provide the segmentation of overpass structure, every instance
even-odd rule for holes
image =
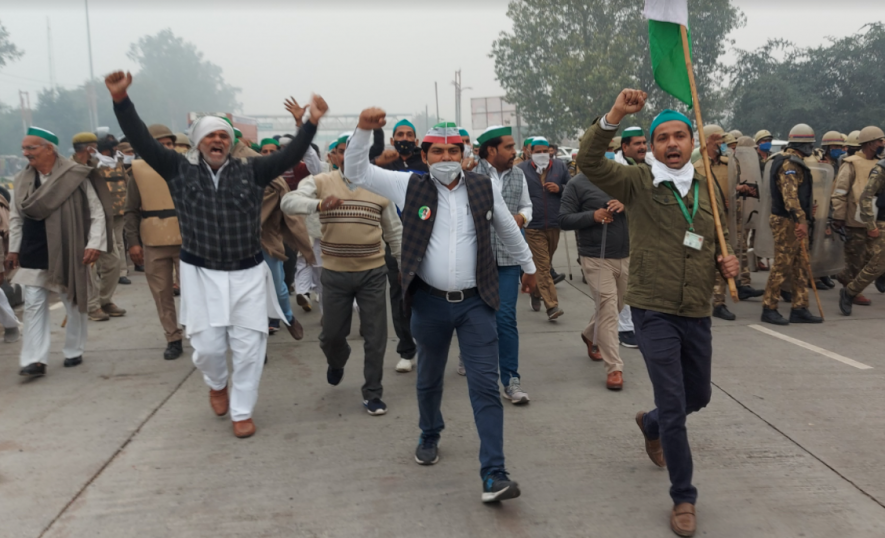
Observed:
[[[315,141],[320,146],[336,138],[340,133],[354,130],[358,123],[359,113],[353,114],[327,114],[322,118]],[[288,114],[247,114],[247,116],[256,120],[258,125],[258,140],[265,138],[289,133],[293,135],[296,129],[294,118]],[[416,114],[407,114],[387,113],[387,124],[391,129],[394,124],[402,119],[412,118]]]

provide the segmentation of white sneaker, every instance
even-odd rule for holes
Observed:
[[[413,367],[412,360],[403,358],[401,358],[397,364],[395,370],[400,373],[407,373],[412,371]]]
[[[509,384],[504,391],[504,397],[510,400],[512,404],[517,405],[527,404],[530,400],[528,394],[521,389],[520,383],[520,379],[516,377],[512,377]]]
[[[460,355],[459,356],[459,363],[456,371],[459,375],[463,376],[467,375],[465,367]]]

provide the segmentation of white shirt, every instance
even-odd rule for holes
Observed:
[[[527,226],[531,222],[533,214],[533,205],[531,201],[526,179],[523,173],[523,186],[521,195],[517,207],[517,214],[521,214],[525,221],[523,227]],[[512,168],[501,174],[487,161],[486,162],[488,167],[489,175],[492,180],[493,184],[499,192],[502,192],[504,178],[514,170]]]
[[[216,191],[217,191],[221,174],[228,164],[231,159],[227,159],[221,167],[217,171],[213,171],[207,161],[203,161],[209,171],[213,181]]]
[[[477,255],[476,232],[468,201],[467,187],[462,179],[452,190],[434,180],[438,190],[438,203],[433,230],[423,260],[419,265],[418,276],[431,286],[444,291],[457,291],[475,287]],[[406,194],[411,173],[386,170],[370,164],[368,158],[372,132],[358,128],[349,142],[348,150],[345,154],[345,168],[349,180],[353,183],[389,199],[399,207],[405,207]],[[533,275],[536,271],[530,250],[503,199],[499,188],[493,188],[494,204],[491,224],[507,250],[517,261],[525,273]]]

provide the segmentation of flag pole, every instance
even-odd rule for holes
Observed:
[[[728,251],[719,214],[714,181],[708,154],[706,139],[703,134],[704,128],[696,84],[694,76],[687,30],[684,25],[679,25],[682,39],[686,65],[691,91],[693,104],[700,141],[700,151],[707,181],[707,187],[715,224],[718,241],[723,256],[727,255]],[[739,302],[737,289],[733,278],[728,278],[728,284],[731,296],[734,302]]]

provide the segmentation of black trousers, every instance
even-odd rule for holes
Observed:
[[[688,414],[698,411],[709,403],[711,396],[711,367],[712,347],[711,318],[691,318],[641,309],[633,307],[632,312],[635,332],[653,387],[656,408],[645,415],[644,426],[646,434],[652,439],[660,438],[671,482],[670,494],[674,504],[696,503],[697,491],[692,484],[693,465],[686,427],[686,418]]]
[[[385,258],[388,271],[389,292],[391,309],[391,315],[395,331],[399,340],[397,351],[401,358],[410,360],[416,356],[417,350],[416,344],[411,332],[410,316],[405,313],[403,306],[403,291],[399,277],[400,272],[396,260],[391,254],[390,247],[386,246]]]

